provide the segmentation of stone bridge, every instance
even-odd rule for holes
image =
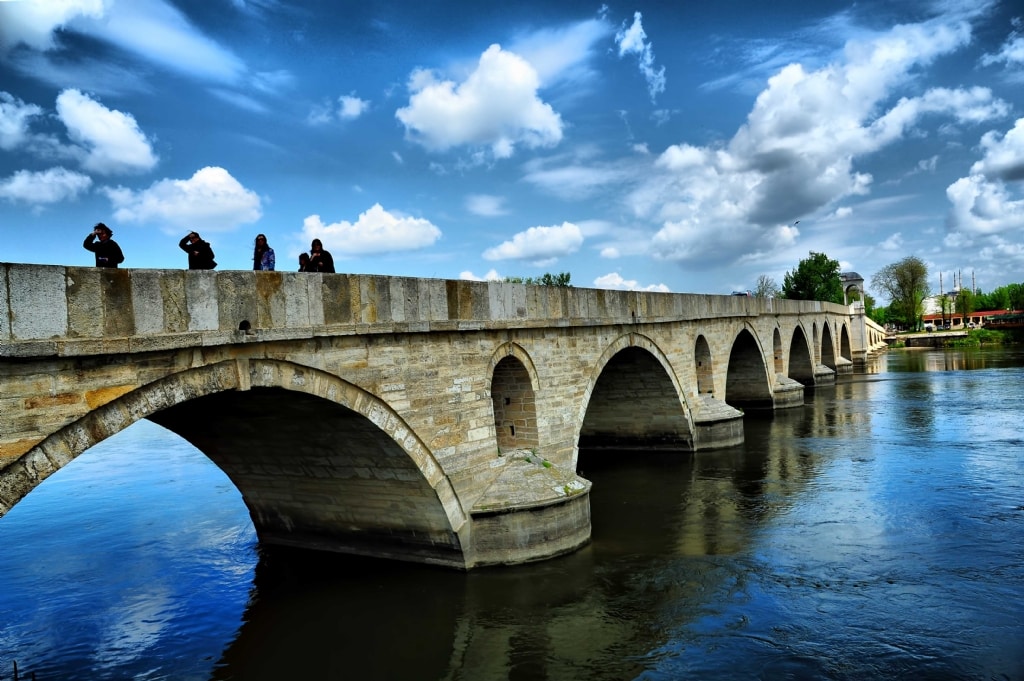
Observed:
[[[884,345],[882,330],[866,320],[860,308],[818,302],[711,295],[648,293],[361,275],[266,272],[117,269],[0,264],[0,517],[52,473],[97,443],[143,418],[158,423],[193,444],[223,470],[242,494],[261,542],[331,550],[459,567],[520,563],[567,553],[590,541],[589,482],[575,473],[579,448],[697,451],[742,443],[744,411],[800,407],[807,389],[831,383]]]

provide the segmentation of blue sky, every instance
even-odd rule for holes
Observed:
[[[264,232],[277,253],[278,269],[295,270],[298,254],[320,237],[342,272],[475,279],[569,271],[576,286],[712,293],[754,288],[759,274],[781,279],[814,250],[869,278],[882,267],[912,254],[929,263],[933,291],[951,288],[954,270],[985,291],[1024,279],[1024,7],[994,0],[817,2],[613,3],[348,2],[260,0],[0,0],[0,261],[88,265],[93,259],[80,243],[96,221],[110,225],[130,267],[186,267],[176,242],[193,228],[212,243],[221,269],[250,269],[253,237]]]

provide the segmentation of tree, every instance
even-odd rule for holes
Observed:
[[[530,277],[506,276],[504,281],[508,283],[521,283],[531,285],[541,285],[565,287],[570,287],[571,272],[563,272],[556,275],[548,273],[536,278]]]
[[[839,272],[839,261],[829,259],[825,254],[811,251],[808,258],[801,260],[796,269],[785,274],[782,289],[783,298],[791,299],[825,301],[843,304],[843,287]]]
[[[781,292],[775,280],[770,276],[762,274],[758,277],[753,295],[759,298],[765,298],[778,297]]]
[[[888,315],[889,321],[903,324],[908,327],[917,328],[923,301],[928,296],[927,267],[917,256],[908,256],[897,262],[884,267],[872,277],[871,287],[889,298],[890,302]]]

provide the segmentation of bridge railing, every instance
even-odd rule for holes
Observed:
[[[659,293],[369,275],[280,272],[120,269],[0,263],[0,356],[34,356],[129,352],[242,342],[255,336],[260,340],[289,339],[323,335],[623,324],[774,314],[789,315],[828,312],[842,315],[847,308],[829,303],[702,294]]]

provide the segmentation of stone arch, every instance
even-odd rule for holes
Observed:
[[[835,352],[835,345],[830,325],[827,322],[822,324],[821,345],[821,363],[834,371],[838,370]]]
[[[536,369],[526,351],[517,344],[510,342],[502,345],[494,354],[488,368],[496,438],[499,450],[504,452],[519,449],[533,449],[539,446],[539,438],[536,409],[536,392],[539,388]]]
[[[820,363],[820,339],[817,321],[812,322],[811,343],[812,343],[811,350],[812,363],[816,364]]]
[[[845,323],[840,326],[839,334],[840,332],[840,356],[852,362],[852,352],[850,334],[848,325]]]
[[[695,342],[694,353],[695,370],[697,383],[697,391],[698,395],[714,395],[714,378],[712,357],[709,343],[703,334],[699,334]]]
[[[692,449],[694,433],[692,415],[676,375],[668,359],[653,340],[638,333],[629,333],[619,337],[609,344],[595,366],[583,395],[578,415],[573,467],[577,466],[579,447],[594,447],[636,449]]]
[[[789,363],[789,371],[788,376],[806,386],[811,386],[815,385],[813,355],[802,326],[796,325],[790,342]]]
[[[771,382],[765,362],[765,355],[755,335],[750,328],[745,327],[739,331],[734,339],[730,353],[727,371],[725,401],[731,406],[742,409],[772,409],[774,405]]]
[[[0,508],[10,508],[52,473],[71,462],[85,450],[144,417],[163,425],[197,446],[226,473],[241,492],[262,542],[298,545],[465,567],[461,537],[469,520],[449,480],[427,447],[393,409],[369,392],[326,372],[284,361],[261,359],[221,362],[182,371],[140,387],[112,401],[50,435],[4,472],[19,467],[24,474],[12,487],[9,478],[0,487]],[[311,414],[303,424],[326,426],[315,419],[326,416],[343,423],[310,440],[270,451],[268,441],[281,445],[279,429],[289,429],[289,420]],[[386,500],[375,495],[386,487],[400,487],[407,512],[386,511]],[[253,414],[265,419],[269,409],[285,409],[285,418],[276,423],[260,422],[254,432],[237,432]],[[348,457],[339,451],[339,435],[367,438],[357,457]],[[210,409],[228,405],[240,412],[225,419],[236,431],[209,422]],[[366,460],[366,453],[373,453],[378,459]]]

